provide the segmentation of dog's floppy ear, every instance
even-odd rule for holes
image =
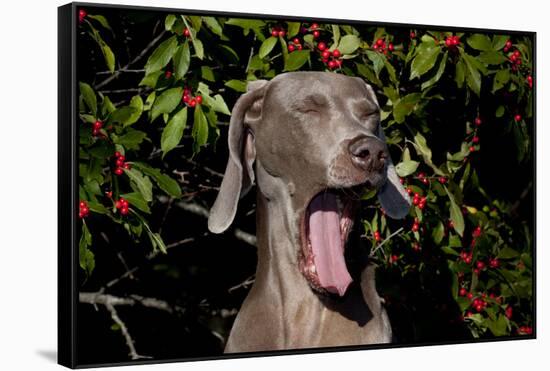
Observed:
[[[387,162],[387,182],[378,190],[378,198],[387,215],[394,219],[403,219],[408,213],[411,206],[411,199],[401,183],[397,174],[388,149],[382,127],[379,124],[378,131],[378,137],[386,144],[386,152],[388,153]],[[370,101],[371,99],[379,108],[379,105],[374,91],[371,86],[365,83],[368,93]]]
[[[254,143],[254,135],[248,125],[252,125],[261,118],[261,109],[267,81],[263,80],[249,81],[246,93],[241,96],[234,105],[230,121],[228,136],[229,158],[219,192],[210,212],[208,223],[209,230],[214,233],[222,233],[229,227],[235,216],[239,199],[249,191],[254,182],[253,164],[256,153]]]

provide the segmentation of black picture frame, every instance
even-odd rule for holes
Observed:
[[[392,27],[414,27],[418,29],[475,32],[502,33],[531,37],[533,45],[533,71],[536,76],[536,32],[429,25],[373,22],[365,21],[274,15],[208,11],[152,7],[74,2],[58,7],[58,302],[58,363],[69,368],[79,368],[192,361],[299,354],[408,347],[469,343],[472,341],[427,342],[425,343],[368,345],[306,349],[230,354],[213,357],[200,357],[176,359],[160,359],[91,364],[81,364],[77,358],[77,305],[78,299],[77,272],[79,268],[78,249],[79,232],[77,228],[78,202],[78,141],[77,122],[78,116],[77,45],[78,9],[82,7],[93,8],[111,8],[169,13],[174,12],[205,16],[225,16],[256,19],[266,19],[290,21],[303,21],[357,25],[382,25]],[[525,336],[512,336],[496,339],[478,339],[474,342],[485,342],[537,339],[536,282],[537,250],[536,241],[533,242],[533,334]],[[533,162],[533,235],[535,237],[537,228],[536,209],[536,110],[536,86],[533,90],[534,117]]]

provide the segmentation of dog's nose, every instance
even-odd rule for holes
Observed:
[[[378,138],[361,136],[352,140],[348,147],[353,164],[360,169],[371,172],[372,171],[381,172],[384,168],[387,155],[384,143]]]

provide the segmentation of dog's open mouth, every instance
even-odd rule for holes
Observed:
[[[300,235],[302,248],[299,254],[299,262],[300,270],[314,289],[322,293],[327,292],[343,296],[352,281],[351,275],[348,271],[344,257],[345,245],[353,225],[356,207],[359,203],[358,199],[344,190],[324,190],[313,197],[306,209],[302,218]]]

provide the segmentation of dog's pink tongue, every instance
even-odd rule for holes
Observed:
[[[337,293],[341,296],[343,296],[352,279],[346,267],[344,256],[344,251],[343,244],[340,233],[340,223],[337,204],[335,195],[328,193],[322,193],[315,197],[310,204],[309,235],[314,257],[314,261],[321,286],[331,293]]]

